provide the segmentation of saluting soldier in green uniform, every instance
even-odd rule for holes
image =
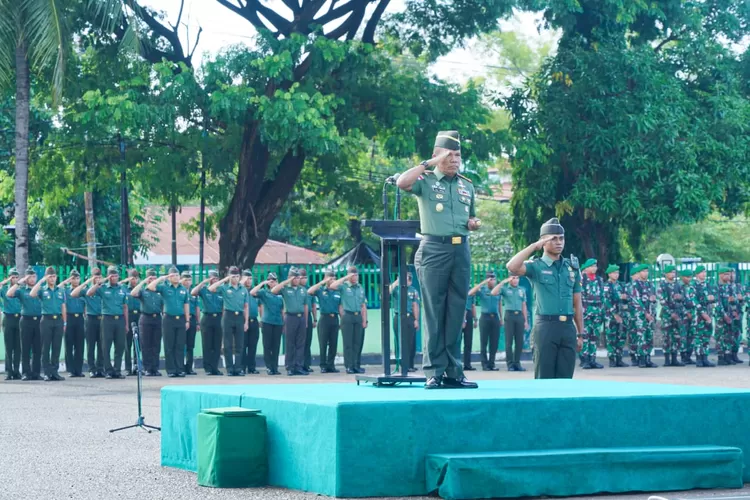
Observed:
[[[527,277],[534,287],[535,305],[534,343],[535,379],[563,378],[572,378],[575,370],[576,352],[582,349],[583,315],[581,295],[581,277],[577,261],[561,257],[565,242],[564,229],[557,218],[552,218],[541,226],[540,239],[519,252],[508,262],[507,267],[512,274]],[[542,257],[529,260],[533,253],[541,249],[545,250]]]
[[[364,330],[367,326],[367,302],[364,289],[359,283],[358,269],[353,265],[347,268],[347,275],[328,284],[331,290],[340,290],[341,296],[340,313],[342,317],[342,334],[344,349],[344,361],[347,374],[365,373],[365,369],[361,368],[361,353],[364,340]]]
[[[183,372],[187,375],[197,375],[193,368],[194,364],[194,351],[198,326],[200,323],[200,311],[198,305],[198,298],[192,295],[188,295],[188,300],[189,326],[186,331],[186,335],[184,361],[184,365]],[[180,283],[188,292],[192,287],[192,275],[190,271],[182,271]]]
[[[318,324],[318,334],[320,354],[320,367],[322,373],[340,373],[335,367],[335,358],[337,353],[338,339],[338,334],[340,326],[339,308],[341,303],[341,293],[329,288],[330,283],[335,280],[335,273],[329,270],[325,272],[325,278],[308,289],[308,294],[317,299],[319,305],[320,320]]]
[[[186,332],[190,325],[190,318],[188,291],[180,282],[180,275],[177,267],[173,266],[168,269],[168,274],[160,277],[148,284],[147,289],[160,295],[164,303],[164,312],[162,320],[162,330],[166,368],[169,378],[185,377],[184,366],[184,353],[186,342]]]
[[[120,379],[125,378],[120,371],[126,342],[126,333],[129,329],[127,299],[126,289],[119,284],[119,275],[116,266],[109,266],[107,270],[107,280],[105,284],[96,280],[86,293],[89,296],[96,296],[100,298],[102,310],[101,330],[103,362],[106,379]],[[111,350],[114,344],[114,364],[112,363]]]
[[[278,281],[275,273],[269,273],[266,280],[259,283],[251,290],[250,295],[257,298],[262,309],[261,328],[263,340],[264,362],[268,375],[279,375],[278,366],[281,342],[283,331],[283,299],[278,295],[271,293],[271,289],[277,285]]]
[[[305,290],[308,309],[307,316],[305,341],[302,368],[302,370],[311,373],[313,370],[311,366],[312,362],[312,354],[311,350],[313,338],[313,332],[317,325],[317,308],[314,299],[314,297],[307,294],[308,288],[308,278],[306,269],[300,268],[298,271],[300,275],[300,286]]]
[[[474,328],[477,328],[477,319],[476,306],[475,302],[476,298],[472,296],[467,297],[462,334],[463,336],[463,371],[475,371],[476,369],[471,364],[472,349]]]
[[[132,296],[132,291],[138,284],[140,280],[140,273],[135,269],[128,270],[128,277],[120,281],[120,285],[126,287],[126,293],[128,309],[128,316],[129,326],[126,335],[125,364],[125,370],[128,375],[137,375],[137,369],[134,339],[133,338],[133,329],[129,327],[134,324],[140,325],[141,306],[140,302],[137,298]]]
[[[163,300],[160,294],[146,287],[157,279],[157,272],[153,269],[147,269],[145,279],[139,283],[131,290],[130,295],[139,301],[140,318],[139,323],[139,339],[141,347],[143,369],[147,376],[162,376],[159,370],[162,339],[162,320]]]
[[[309,374],[303,370],[304,354],[308,308],[308,296],[305,289],[300,285],[300,275],[296,269],[291,269],[287,279],[272,288],[270,292],[279,295],[283,298],[285,311],[284,322],[284,329],[286,337],[285,362],[288,376]]]
[[[103,367],[103,359],[101,335],[101,322],[102,318],[101,303],[101,299],[97,296],[88,296],[87,293],[91,285],[101,279],[101,270],[98,268],[93,268],[89,278],[71,291],[71,297],[76,298],[83,297],[85,305],[85,331],[87,362],[89,369],[89,374],[91,378],[104,378]]]
[[[30,297],[41,299],[42,309],[42,318],[40,322],[40,330],[42,341],[42,366],[44,370],[44,381],[61,381],[65,378],[59,375],[59,362],[66,322],[66,316],[65,295],[63,291],[57,288],[57,274],[54,267],[46,267],[44,279],[37,282],[30,292]]]
[[[41,342],[40,324],[41,316],[41,301],[37,298],[30,296],[30,291],[36,283],[36,273],[32,268],[28,268],[24,277],[18,280],[7,292],[7,296],[12,298],[17,296],[21,304],[21,315],[20,328],[22,338],[21,342],[22,356],[22,380],[40,380],[42,347]]]
[[[419,327],[420,298],[417,290],[413,285],[413,280],[411,272],[407,273],[407,299],[406,303],[407,327],[404,337],[405,352],[401,354],[402,362],[406,364],[409,372],[416,372],[415,364],[416,348],[416,338]],[[399,281],[398,278],[390,285],[389,289],[392,296],[392,303],[396,308],[400,303],[400,292]],[[399,332],[400,326],[400,315],[396,314],[397,309],[394,309],[393,321],[394,331]]]
[[[522,366],[520,360],[524,344],[524,333],[529,327],[526,300],[526,290],[519,286],[520,277],[512,275],[498,284],[491,292],[493,296],[499,296],[503,299],[499,309],[504,312],[505,336],[506,364],[508,371],[527,371]]]
[[[458,173],[461,163],[460,135],[455,131],[438,132],[434,147],[433,158],[409,170],[399,177],[397,183],[398,187],[417,196],[421,226],[422,240],[415,256],[415,263],[424,301],[424,327],[426,339],[423,368],[427,378],[426,389],[447,388],[476,388],[477,384],[467,381],[463,374],[460,349],[460,338],[470,280],[471,262],[468,236],[470,231],[478,229],[481,224],[475,213],[474,188],[471,181]]]
[[[66,368],[71,378],[84,377],[83,372],[83,354],[85,338],[84,320],[85,300],[81,297],[72,297],[71,292],[80,285],[80,273],[74,269],[66,280],[62,281],[58,286],[65,296],[66,320],[67,324],[65,328],[65,358]]]
[[[223,334],[221,324],[223,305],[222,295],[218,292],[211,292],[209,287],[219,281],[218,271],[213,269],[208,271],[208,278],[197,284],[191,291],[191,295],[201,299],[201,335],[203,354],[203,365],[206,374],[212,376],[223,375],[219,368]]]
[[[468,294],[472,297],[476,296],[479,297],[481,315],[479,320],[480,338],[480,352],[482,368],[485,371],[496,371],[500,370],[495,366],[495,360],[498,348],[500,331],[502,324],[501,316],[502,312],[500,300],[497,294],[491,294],[497,284],[496,276],[494,271],[487,271],[485,280],[481,282],[471,289]]]
[[[21,334],[20,327],[21,305],[20,300],[16,297],[9,297],[7,293],[10,287],[14,286],[18,280],[19,274],[15,268],[11,268],[9,272],[9,277],[0,282],[0,301],[2,302],[3,316],[3,326],[5,346],[5,365],[6,375],[5,380],[21,380],[22,376],[20,371],[21,357]]]
[[[222,329],[224,337],[224,357],[228,376],[245,376],[242,368],[244,347],[244,333],[249,324],[249,295],[247,290],[240,282],[240,271],[238,267],[232,265],[229,269],[227,277],[208,287],[210,292],[217,292],[222,296],[224,308],[222,319]]]
[[[245,332],[243,358],[243,365],[247,374],[256,374],[260,373],[256,369],[256,364],[257,348],[260,332],[258,320],[259,307],[257,298],[249,294],[253,287],[253,275],[250,269],[243,270],[243,279],[242,283],[248,291],[249,319],[248,326]]]

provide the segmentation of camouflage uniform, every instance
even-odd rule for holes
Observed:
[[[682,360],[684,364],[695,364],[691,359],[692,349],[698,323],[697,320],[698,316],[702,314],[703,310],[700,303],[697,298],[694,282],[690,282],[682,285],[684,301],[683,301],[685,312],[683,316],[682,333],[680,352],[682,356]]]
[[[665,280],[660,284],[659,289],[658,297],[661,308],[661,330],[664,343],[665,366],[672,366],[670,365],[682,366],[682,364],[677,362],[677,355],[682,333],[681,322],[684,317],[683,293],[680,282],[674,281],[669,281]],[[677,316],[676,320],[673,315]],[[674,363],[670,360],[674,359]]]
[[[732,317],[732,334],[733,342],[731,352],[732,361],[737,364],[744,362],[738,358],[739,349],[742,337],[742,322],[743,312],[745,308],[745,292],[744,287],[741,283],[733,282],[733,289],[735,296],[735,303],[736,313]]]
[[[701,316],[704,314],[711,316],[716,302],[716,292],[710,284],[696,280],[694,283],[696,299],[700,307],[700,312],[696,314],[697,323],[696,332],[693,345],[696,355],[696,365],[699,367],[711,367],[716,365],[708,361],[709,345],[712,332],[712,321],[707,321]]]
[[[719,360],[718,365],[729,365],[734,364],[731,355],[733,342],[732,331],[732,316],[735,309],[735,305],[733,291],[733,287],[731,283],[719,283],[718,288],[718,298],[715,309],[716,331],[716,344]]]
[[[595,276],[592,280],[585,272],[582,276],[582,300],[584,311],[584,326],[583,345],[581,353],[583,360],[582,368],[586,369],[603,368],[602,365],[596,362],[596,352],[600,333],[602,329],[604,317],[603,310],[603,303],[604,285],[601,277]]]
[[[630,366],[622,362],[623,349],[626,342],[627,333],[626,326],[629,321],[629,312],[627,299],[622,300],[622,295],[627,293],[626,287],[621,281],[607,281],[604,285],[604,326],[607,343],[607,349],[610,362],[610,367],[619,367]],[[615,314],[619,316],[622,322],[618,323],[615,318]]]
[[[654,321],[649,321],[646,315],[649,314],[654,318],[655,310],[655,300],[651,300],[651,296],[655,296],[655,290],[652,284],[645,280],[639,280],[632,283],[630,298],[631,300],[630,304],[633,308],[635,333],[637,340],[638,366],[644,368],[657,366],[651,362],[650,356],[653,345],[653,329]]]

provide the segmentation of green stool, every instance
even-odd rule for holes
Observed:
[[[266,436],[267,432],[265,416],[261,415],[259,410],[254,410],[237,407],[205,409],[198,415],[197,428],[197,466],[198,484],[202,486],[224,488],[262,487],[267,485],[268,469]]]

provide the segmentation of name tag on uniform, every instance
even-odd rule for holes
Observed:
[[[441,183],[436,183],[432,185],[432,190],[437,193],[445,193],[446,189]]]
[[[553,272],[549,270],[542,270],[542,274],[546,274],[551,275],[553,274]]]

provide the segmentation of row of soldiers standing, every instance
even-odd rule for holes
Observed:
[[[58,284],[55,268],[48,267],[42,280],[37,283],[35,270],[29,268],[22,279],[14,268],[0,286],[6,356],[6,380],[65,380],[58,374],[60,355],[64,339],[66,367],[71,377],[83,377],[84,343],[90,378],[124,379],[121,370],[124,356],[126,374],[137,375],[133,324],[138,326],[144,376],[159,376],[160,353],[163,341],[166,370],[169,377],[193,376],[194,352],[197,330],[201,330],[204,369],[208,375],[224,375],[219,369],[222,346],[228,376],[256,374],[256,355],[259,338],[262,333],[265,366],[269,375],[277,375],[282,334],[286,336],[286,366],[288,375],[305,375],[311,372],[313,328],[317,326],[321,353],[320,364],[322,373],[334,373],[339,327],[343,329],[345,364],[348,373],[363,373],[360,363],[367,319],[364,289],[358,284],[357,268],[349,268],[346,276],[337,280],[332,272],[327,272],[324,280],[308,289],[306,270],[291,270],[288,279],[280,283],[274,273],[269,273],[266,280],[254,286],[252,272],[231,267],[223,280],[216,270],[209,271],[209,277],[193,287],[191,273],[170,268],[167,275],[158,277],[155,270],[149,269],[142,281],[138,270],[130,269],[126,279],[120,280],[118,269],[110,265],[105,279],[96,267],[82,284],[79,272],[73,270],[68,278]]]
[[[611,264],[606,270],[607,282],[597,275],[597,260],[589,259],[582,267],[582,296],[585,328],[580,366],[585,369],[596,369],[604,367],[596,361],[596,351],[600,333],[604,330],[610,367],[629,367],[623,360],[624,347],[628,344],[632,364],[642,368],[657,367],[651,360],[654,332],[657,319],[657,303],[660,307],[659,318],[664,347],[665,366],[682,366],[694,364],[698,367],[717,366],[708,359],[710,339],[714,334],[719,366],[724,366],[742,363],[738,356],[741,338],[743,313],[748,310],[750,290],[737,283],[734,270],[729,267],[719,267],[717,284],[707,282],[707,272],[704,266],[677,271],[675,266],[664,266],[664,279],[658,287],[648,280],[649,268],[646,264],[634,266],[631,272],[631,283],[619,282],[619,267]]]

